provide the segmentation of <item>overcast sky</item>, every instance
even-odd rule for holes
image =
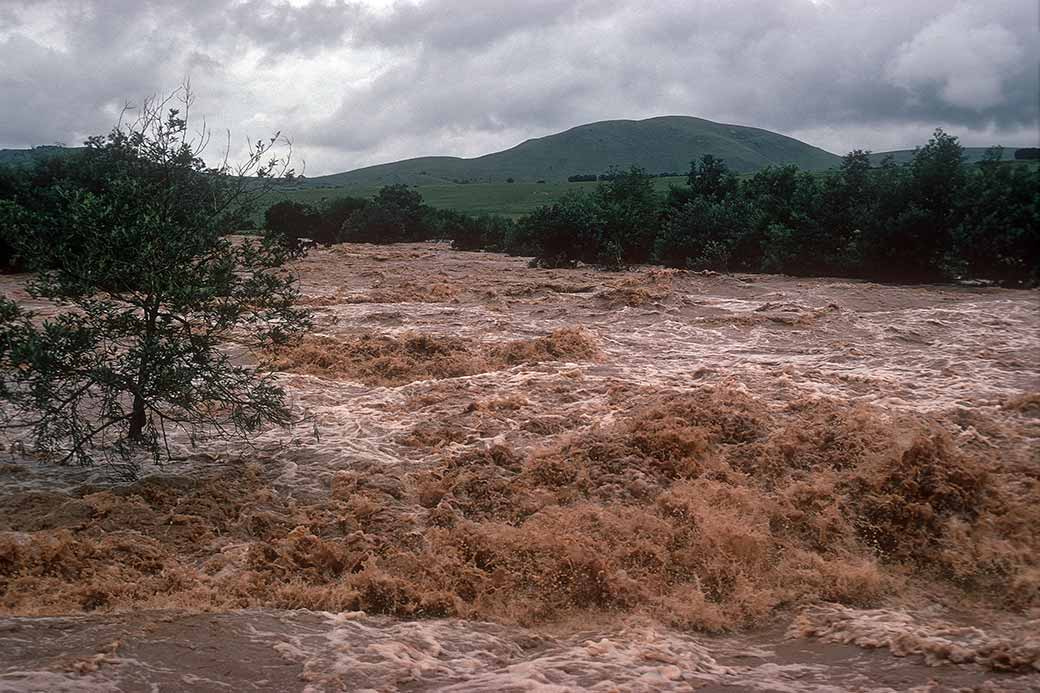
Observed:
[[[435,154],[475,156],[591,121],[679,114],[771,129],[839,153],[860,147],[877,151],[921,145],[937,125],[960,137],[964,145],[1037,146],[1040,69],[1039,0],[315,0],[176,0],[0,0],[0,148],[56,143],[78,144],[88,135],[108,131],[125,102],[174,87],[189,75],[198,99],[195,111],[217,130],[230,129],[237,143],[279,130],[292,138],[310,176],[408,157]]]

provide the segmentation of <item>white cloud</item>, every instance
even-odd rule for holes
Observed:
[[[1005,98],[1004,81],[1016,75],[1016,69],[1025,57],[1025,51],[1011,30],[989,17],[978,7],[962,5],[931,22],[900,48],[888,71],[893,83],[912,90],[936,86],[943,101],[953,106],[981,111],[999,106]]]

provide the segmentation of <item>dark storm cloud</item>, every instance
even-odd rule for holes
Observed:
[[[945,126],[970,144],[1036,143],[1038,91],[1037,3],[1026,0],[821,1],[623,0],[426,0],[421,2],[232,0],[55,2],[0,3],[0,146],[22,146],[78,138],[107,128],[124,100],[173,86],[189,73],[200,94],[200,108],[234,131],[275,127],[292,134],[313,175],[406,156],[440,153],[474,155],[593,120],[685,114],[779,130],[840,151],[857,145],[876,149],[920,143],[934,125]]]

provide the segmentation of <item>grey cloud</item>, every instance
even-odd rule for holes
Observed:
[[[543,31],[562,24],[579,24],[593,17],[608,15],[620,4],[612,0],[527,0],[521,3],[510,0],[486,0],[477,4],[466,0],[435,0],[417,4],[401,3],[394,13],[368,23],[365,32],[356,37],[360,41],[383,45],[420,45],[428,49],[447,52],[451,54],[493,45],[497,42],[516,34],[531,31]]]
[[[816,137],[825,147],[849,141],[863,147],[912,146],[935,125],[942,125],[972,144],[1035,142],[1038,112],[1036,7],[1020,0],[955,1],[799,0],[532,0],[528,2],[448,0],[399,1],[378,12],[361,1],[325,0],[304,5],[276,0],[157,2],[126,0],[54,3],[69,24],[69,45],[58,51],[35,42],[25,22],[0,26],[0,62],[16,66],[0,78],[0,146],[25,146],[106,129],[110,104],[173,84],[191,73],[205,105],[233,129],[271,123],[293,136],[313,175],[402,157],[432,154],[475,155],[592,120],[686,114]]]
[[[284,2],[272,2],[264,0],[251,0],[234,6],[222,16],[221,28],[224,32],[241,35],[273,56],[291,52],[298,52],[310,55],[340,43],[359,26],[366,17],[363,7],[359,4],[339,1],[319,1],[307,6],[293,6]]]

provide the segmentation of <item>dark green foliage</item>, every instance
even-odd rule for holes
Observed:
[[[649,258],[659,224],[660,204],[649,175],[641,168],[633,167],[626,171],[613,171],[609,181],[598,186],[592,197],[599,225],[600,243],[599,262],[608,267],[619,267],[632,263],[646,262]]]
[[[915,279],[941,278],[944,273],[942,263],[944,254],[951,244],[953,231],[959,222],[959,205],[964,196],[967,172],[963,162],[962,150],[956,138],[938,128],[929,143],[917,151],[910,165],[910,196],[909,221],[903,228],[902,243],[906,244],[915,261],[907,269],[908,278]]]
[[[283,241],[289,247],[295,249],[300,247],[302,238],[316,240],[315,236],[322,218],[317,211],[308,205],[290,201],[282,201],[271,206],[265,211],[264,220],[264,227],[267,231]]]
[[[339,242],[341,230],[346,222],[353,214],[366,206],[367,201],[362,198],[345,196],[326,201],[319,210],[317,226],[312,232],[311,238],[315,241],[326,246]]]
[[[15,271],[19,269],[16,263],[16,253],[14,245],[9,239],[14,234],[14,230],[24,225],[25,210],[12,200],[0,198],[0,272]]]
[[[698,161],[692,161],[687,176],[687,187],[672,186],[668,192],[667,205],[672,210],[680,209],[689,202],[699,199],[718,201],[732,197],[738,192],[740,185],[739,180],[728,168],[724,161],[708,153]]]
[[[375,197],[345,219],[341,229],[340,240],[347,242],[372,243],[390,243],[425,240],[431,236],[431,230],[427,222],[428,208],[423,204],[421,194],[405,185],[398,184],[383,187]]]
[[[510,252],[534,255],[536,263],[545,266],[572,266],[578,262],[595,263],[610,269],[617,269],[632,263],[646,262],[650,257],[661,214],[660,200],[652,184],[652,177],[637,166],[624,171],[612,170],[590,196],[574,191],[552,205],[548,205],[521,219],[515,232],[504,249]]]
[[[749,237],[749,241],[758,240],[759,266],[763,271],[794,274],[809,274],[808,259],[813,265],[819,261],[813,246],[818,245],[817,240],[826,234],[820,233],[820,182],[818,177],[802,172],[792,166],[780,167],[767,167],[744,183],[742,197],[755,206],[757,212],[758,238]]]
[[[947,262],[952,246],[954,229],[957,225],[968,174],[957,139],[937,129],[929,144],[916,150],[910,164],[900,167],[887,160],[877,170],[861,169],[847,158],[842,170],[825,191],[823,218],[838,240],[849,240],[849,256],[844,263],[838,263],[837,274],[856,274],[884,280],[911,281],[934,281],[955,276]]]
[[[1040,280],[1040,169],[1001,165],[998,152],[993,158],[980,164],[978,174],[969,178],[962,200],[963,215],[953,234],[953,248],[946,262],[961,275],[980,277],[998,277],[1012,282],[1037,285]]]
[[[297,247],[304,238],[326,246],[339,242],[342,227],[354,213],[364,208],[368,203],[364,198],[342,197],[326,201],[317,209],[309,205],[293,201],[281,201],[270,206],[265,212],[264,228],[282,239],[291,247]]]
[[[760,213],[750,202],[736,198],[715,200],[705,197],[697,197],[669,215],[658,236],[653,251],[658,262],[667,266],[724,271],[753,268],[759,249],[755,233]]]
[[[715,201],[724,200],[736,194],[739,185],[738,180],[734,174],[730,172],[728,167],[724,161],[710,154],[702,156],[699,167],[696,162],[691,162],[691,168],[687,178],[687,182],[693,198],[703,198]]]
[[[391,186],[382,189],[373,200],[354,197],[341,197],[323,201],[320,208],[292,201],[274,203],[265,213],[265,228],[293,248],[298,247],[300,239],[309,239],[324,245],[347,242],[393,243],[435,239],[451,240],[454,248],[466,250],[490,249],[505,250],[514,234],[514,223],[507,218],[489,215],[472,216],[451,210],[436,209],[423,204],[420,194],[404,186]]]
[[[95,191],[103,189],[104,181],[96,178],[108,174],[103,162],[97,162],[87,166],[83,156],[84,149],[74,149],[61,156],[56,155],[35,157],[7,167],[0,166],[0,201],[8,202],[8,210],[0,216],[0,270],[23,271],[27,268],[23,258],[18,257],[13,240],[16,229],[14,221],[17,216],[24,223],[31,219],[34,224],[51,229],[51,234],[60,234],[65,227],[58,213],[62,191],[68,188],[80,188]],[[10,205],[17,207],[17,213]]]
[[[436,225],[436,237],[442,239],[450,239],[455,250],[478,250],[482,249],[497,250],[504,249],[513,230],[514,223],[507,218],[490,215],[472,216],[448,210],[437,210],[431,223]]]
[[[573,266],[579,262],[593,262],[602,255],[600,226],[595,205],[589,197],[580,193],[570,193],[553,205],[543,207],[522,219],[518,224],[519,238],[513,240],[516,245],[530,249],[537,264],[548,267],[562,267]]]
[[[223,349],[231,336],[240,345],[254,349],[286,340],[307,326],[308,316],[296,307],[295,277],[284,268],[294,251],[272,234],[260,239],[232,241],[226,234],[241,218],[240,208],[251,200],[256,181],[287,170],[277,159],[263,162],[275,140],[255,143],[248,162],[239,169],[207,169],[197,155],[199,143],[188,139],[188,121],[164,102],[148,102],[136,123],[120,126],[106,137],[92,138],[75,171],[52,186],[53,211],[48,217],[3,203],[8,239],[28,266],[39,272],[28,284],[32,296],[69,306],[70,310],[43,321],[0,298],[0,395],[5,401],[3,426],[25,431],[38,450],[55,461],[88,464],[100,458],[133,475],[143,455],[157,462],[176,454],[168,436],[180,431],[182,444],[207,436],[245,435],[268,423],[287,424],[291,418],[284,394],[273,378],[237,364]]]
[[[724,162],[710,155],[692,163],[687,187],[672,186],[663,204],[655,198],[643,171],[612,172],[593,195],[542,208],[521,221],[509,252],[533,253],[543,265],[569,265],[581,260],[611,267],[645,260],[650,253],[656,261],[671,266],[704,269],[779,272],[805,276],[849,276],[894,281],[934,281],[970,276],[1028,285],[1040,281],[1040,210],[1037,170],[1002,163],[1002,152],[993,151],[978,164],[966,165],[958,140],[940,130],[902,166],[885,157],[878,166],[870,153],[856,150],[843,157],[837,170],[822,175],[803,172],[792,166],[767,167],[742,182],[729,172]]]

